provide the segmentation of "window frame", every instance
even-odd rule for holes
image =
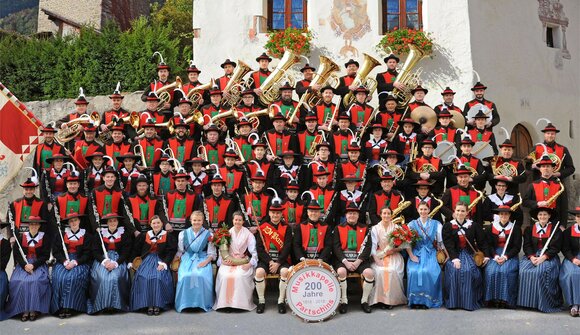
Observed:
[[[399,24],[397,29],[402,29],[407,27],[407,13],[406,8],[407,0],[398,0],[399,4],[399,13],[398,11],[399,19]],[[383,34],[389,33],[388,24],[387,16],[388,2],[389,0],[381,0],[382,9],[381,7],[382,28]],[[422,9],[422,4],[423,0],[417,0],[418,29],[419,30],[423,30]]]
[[[273,2],[276,0],[268,0],[267,7],[268,11],[268,15],[267,22],[268,30],[283,30],[292,26],[292,14],[297,13],[302,13],[303,17],[302,22],[303,20],[303,27],[298,29],[304,29],[308,27],[307,22],[307,6],[308,0],[302,0],[302,4],[303,12],[292,12],[292,0],[284,0],[284,28],[280,29],[273,29],[273,13],[274,15],[273,6]]]

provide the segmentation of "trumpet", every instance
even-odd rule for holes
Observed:
[[[228,93],[229,97],[225,99],[225,103],[231,106],[236,106],[239,102],[241,98],[241,92],[243,91],[244,85],[240,84],[244,76],[253,70],[247,64],[242,61],[238,60],[238,63],[230,79],[223,90],[224,93]],[[249,86],[249,82],[245,84]]]
[[[138,112],[132,111],[126,116],[120,119],[113,115],[114,120],[106,124],[108,129],[112,128],[113,124],[117,122],[121,122],[130,124],[134,129],[138,129],[140,125],[140,118]],[[103,143],[109,143],[111,140],[111,135],[109,131],[103,132],[99,135],[98,139]]]
[[[62,145],[70,141],[79,136],[82,131],[84,131],[84,124],[92,124],[96,127],[98,127],[101,121],[100,113],[94,111],[90,114],[82,114],[77,118],[65,123],[67,127],[65,128],[59,129],[55,136],[55,140]]]
[[[185,124],[189,124],[193,122],[197,124],[202,126],[204,124],[204,120],[203,115],[200,111],[196,110],[191,115],[184,120]]]
[[[377,87],[377,83],[375,79],[371,78],[368,78],[369,73],[376,67],[380,65],[380,62],[366,53],[363,54],[364,59],[363,63],[356,76],[352,84],[357,86],[364,85],[369,91],[369,96],[372,96]],[[346,107],[355,101],[355,96],[352,91],[347,93],[344,97],[342,101],[343,105]]]
[[[181,79],[178,75],[175,80],[175,82],[166,85],[160,88],[155,91],[160,100],[159,105],[158,103],[157,109],[159,110],[163,109],[163,105],[166,103],[170,103],[172,99],[172,97],[170,91],[174,90],[176,88],[181,89],[182,87],[182,81]]]
[[[215,84],[215,80],[212,78],[209,83],[197,86],[189,90],[186,97],[189,100],[193,103],[194,108],[200,107],[199,106],[199,102],[202,98],[202,93],[200,92],[211,89]]]
[[[283,85],[285,81],[289,82],[291,86],[294,86],[295,80],[293,76],[288,74],[287,72],[291,67],[299,62],[300,58],[292,52],[287,49],[277,66],[261,85],[262,94],[259,98],[261,103],[264,105],[269,105],[279,98],[279,87]]]

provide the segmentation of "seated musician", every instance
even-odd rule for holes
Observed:
[[[332,227],[320,220],[322,208],[316,200],[311,200],[306,207],[307,213],[307,220],[300,223],[294,229],[293,247],[294,255],[300,262],[306,259],[319,259],[326,263],[330,262],[332,254]]]

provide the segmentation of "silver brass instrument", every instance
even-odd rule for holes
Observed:
[[[363,63],[358,72],[355,78],[351,84],[357,86],[363,85],[369,92],[368,96],[371,96],[377,88],[377,83],[375,79],[368,77],[369,73],[376,67],[380,65],[380,62],[366,53],[363,53]],[[347,107],[355,101],[355,96],[351,90],[344,97],[342,101],[343,106]]]
[[[405,85],[405,89],[402,90],[394,88],[391,94],[397,98],[399,107],[403,107],[407,105],[413,96],[410,91],[420,84],[420,75],[422,72],[421,68],[412,73],[413,68],[417,65],[419,61],[428,55],[415,47],[415,46],[409,43],[409,53],[399,73],[394,81]]]
[[[262,93],[259,98],[261,103],[266,106],[279,99],[279,88],[287,81],[293,87],[295,83],[295,78],[287,73],[289,69],[300,61],[300,58],[292,52],[287,49],[277,66],[260,86]]]

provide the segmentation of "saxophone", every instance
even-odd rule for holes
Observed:
[[[442,200],[435,197],[434,196],[432,193],[431,196],[434,200],[438,202],[438,205],[429,213],[429,217],[432,218],[434,217],[443,206],[443,202]]]
[[[563,184],[560,179],[557,179],[560,186],[560,190],[558,191],[546,201],[548,204],[548,206],[550,206],[558,199],[560,195],[564,192],[565,188]]]
[[[473,208],[485,197],[484,192],[478,190],[472,185],[471,187],[474,191],[478,193],[478,197],[474,199],[474,201],[469,204],[467,210],[468,213],[470,213]]]
[[[510,209],[512,212],[518,209],[521,205],[523,201],[523,200],[520,193],[517,194],[519,198],[519,202],[511,206]]]

